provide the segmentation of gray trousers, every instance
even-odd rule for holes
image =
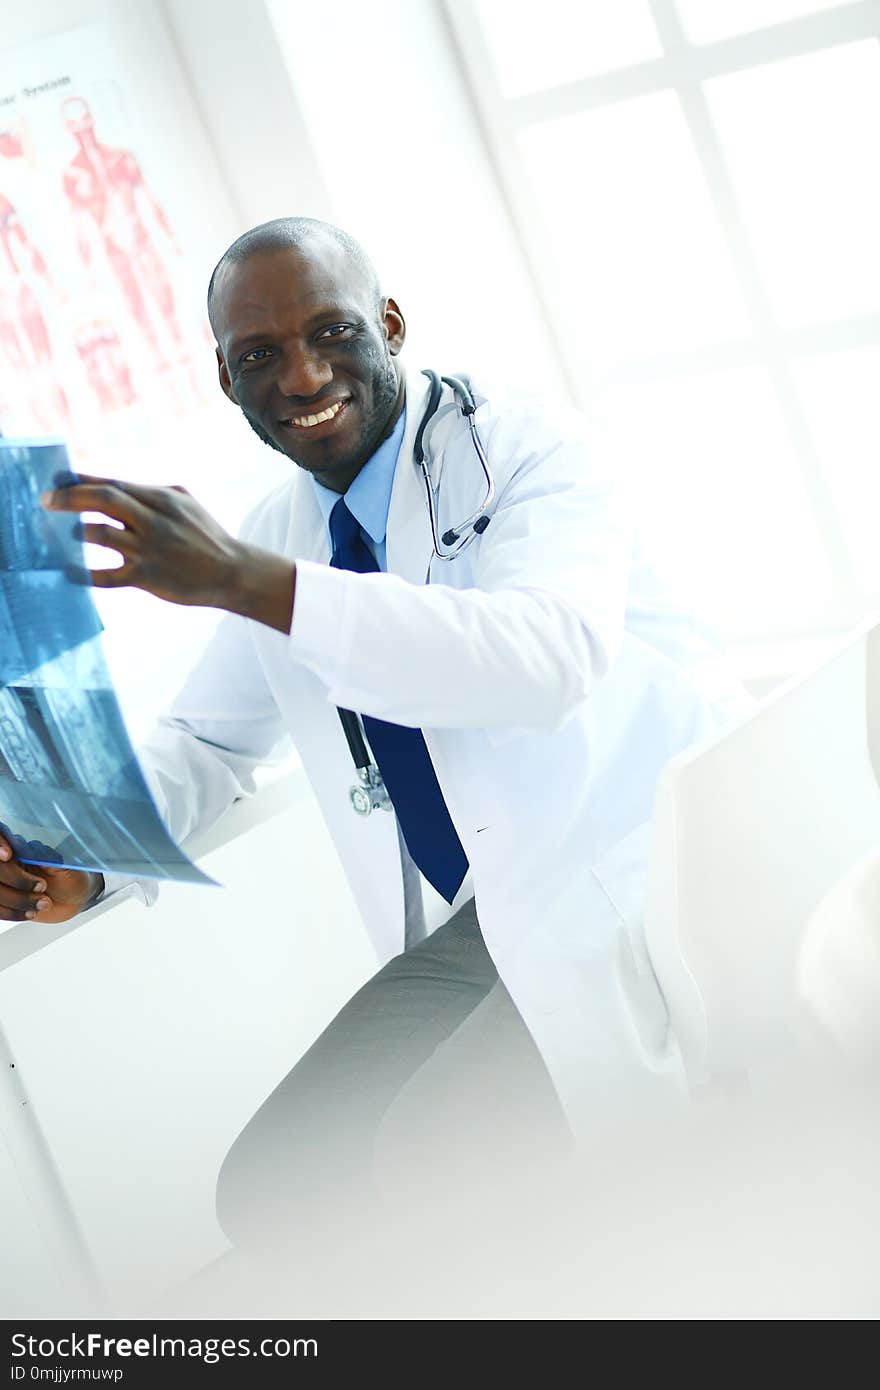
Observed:
[[[461,1195],[497,1187],[499,1175],[521,1174],[569,1152],[570,1134],[546,1068],[484,945],[472,899],[425,941],[393,959],[354,995],[246,1126],[224,1161],[217,1188],[217,1216],[232,1245],[250,1254],[314,1257],[387,1225],[424,1200],[435,1210],[450,1201],[461,1211]]]

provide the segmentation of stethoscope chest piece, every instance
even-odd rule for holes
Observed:
[[[357,768],[359,783],[350,788],[350,801],[355,812],[362,817],[369,816],[374,809],[393,810],[392,803],[378,769],[374,763],[367,766]]]

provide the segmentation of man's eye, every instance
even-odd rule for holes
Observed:
[[[257,348],[243,355],[241,359],[241,363],[249,363],[262,361],[271,355],[271,350],[266,348]]]
[[[317,338],[336,338],[352,330],[350,324],[337,324],[329,327],[319,333]]]

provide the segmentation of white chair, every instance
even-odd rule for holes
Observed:
[[[824,897],[807,924],[797,962],[797,992],[822,1035],[856,1066],[874,1072],[880,1062],[880,879],[880,850],[873,850]]]
[[[825,1029],[842,1026],[847,1011],[840,998],[841,956],[876,961],[877,937],[869,937],[871,908],[880,895],[874,870],[867,872],[880,845],[880,625],[875,621],[851,635],[822,666],[766,697],[748,718],[716,738],[672,759],[662,773],[656,798],[645,926],[646,947],[665,998],[690,1083],[696,1086],[792,1056],[802,1044],[799,1019],[805,1002],[822,1011]],[[872,1007],[880,1017],[880,973],[875,964],[873,980],[860,978],[862,993],[877,986]],[[837,991],[822,988],[823,958],[836,973]],[[859,1005],[863,1019],[871,1009],[863,999]]]

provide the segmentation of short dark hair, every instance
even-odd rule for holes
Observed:
[[[363,248],[350,234],[335,225],[316,219],[305,217],[283,217],[261,224],[240,235],[224,253],[212,272],[207,293],[207,311],[213,327],[212,311],[216,282],[220,272],[228,266],[240,263],[255,253],[289,248],[300,249],[311,241],[324,239],[330,241],[361,268],[371,288],[378,309],[384,297],[376,270]]]

